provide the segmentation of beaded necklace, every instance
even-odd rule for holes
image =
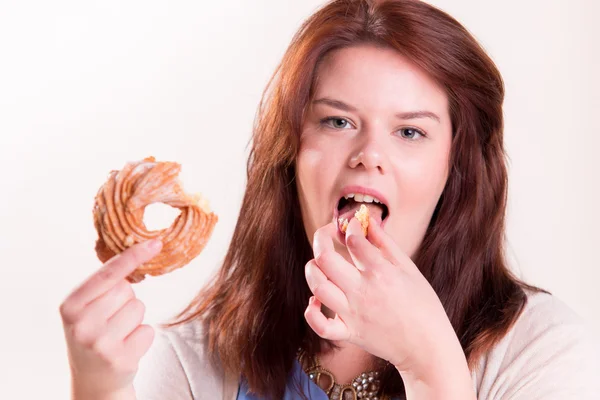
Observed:
[[[389,400],[388,396],[379,396],[380,386],[379,371],[374,371],[364,372],[355,377],[349,384],[340,384],[336,382],[332,373],[328,370],[322,367],[321,363],[318,357],[308,357],[305,352],[300,351],[298,359],[304,370],[312,381],[325,391],[330,400]]]

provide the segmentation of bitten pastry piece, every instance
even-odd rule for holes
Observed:
[[[368,232],[369,220],[369,212],[368,208],[365,204],[361,204],[360,208],[356,211],[354,216],[360,222],[363,233],[366,236]],[[339,218],[338,222],[342,233],[346,233],[349,222],[348,220],[343,218]]]
[[[111,171],[107,180],[97,193],[93,210],[94,224],[98,234],[95,250],[99,259],[104,262],[136,243],[156,238],[162,241],[163,245],[161,252],[150,261],[140,266],[126,278],[133,283],[142,281],[147,274],[155,276],[170,272],[187,264],[203,250],[212,233],[218,217],[209,210],[208,202],[199,194],[189,195],[185,193],[178,178],[181,168],[180,164],[173,162],[157,162],[153,156],[143,160],[127,163],[121,171]],[[163,203],[182,210],[170,227],[160,230],[148,231],[143,221],[145,207],[153,203]]]
[[[362,204],[359,209],[355,214],[355,216],[361,224],[362,230],[364,235],[366,236],[368,232],[369,220],[369,211],[368,207],[364,204]]]

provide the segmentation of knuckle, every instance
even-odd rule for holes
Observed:
[[[115,295],[120,297],[121,298],[128,299],[133,297],[134,296],[134,292],[132,287],[130,283],[125,280],[120,281],[115,288]]]
[[[307,309],[305,312],[305,318],[308,324],[313,331],[319,336],[323,337],[322,332],[322,327],[315,323],[314,318],[313,312]]]
[[[129,248],[122,253],[123,258],[126,263],[133,265],[138,265],[143,263],[143,259],[144,253],[143,246],[137,245]]]
[[[351,235],[346,238],[346,244],[350,247],[352,247],[356,248],[359,243],[360,237],[359,239],[358,235]]]
[[[325,239],[328,235],[328,230],[331,228],[327,225],[326,225],[319,228],[314,232],[313,236],[313,240],[312,244],[317,243]]]
[[[313,264],[315,261],[316,260],[312,259],[306,263],[304,269],[305,269],[305,273],[309,271],[313,266]]]
[[[323,227],[321,227],[316,230],[313,235],[313,243],[315,243],[317,241],[321,234],[323,229]]]
[[[133,298],[135,299],[130,300],[130,304],[133,309],[137,310],[141,310],[145,309],[145,306],[143,302],[137,298]]]
[[[131,265],[136,265],[136,266],[142,263],[141,258],[134,249],[127,249],[130,251],[127,253],[123,253],[123,257],[121,262],[124,264]]]
[[[61,304],[59,308],[59,311],[62,318],[65,323],[70,324],[74,323],[76,318],[76,316],[74,308],[72,304],[67,300]]]
[[[357,305],[363,304],[367,304],[369,298],[366,285],[362,284],[357,287],[353,293],[353,297],[354,296],[356,300],[353,303]]]
[[[94,336],[87,323],[81,322],[74,324],[71,330],[71,335],[75,342],[85,346],[92,346],[94,342]]]
[[[94,353],[100,358],[104,361],[108,363],[114,363],[114,356],[115,352],[113,350],[115,346],[107,337],[102,337],[94,341],[91,347]]]
[[[140,257],[136,251],[136,247],[132,247],[118,254],[104,264],[100,269],[97,274],[98,278],[101,280],[113,280],[116,275],[118,275],[118,270],[129,265],[136,265],[141,264]]]
[[[128,311],[132,316],[136,317],[140,317],[144,315],[145,313],[146,307],[144,303],[140,300],[136,298],[133,298],[128,302],[126,306],[128,309]]]
[[[351,304],[348,308],[347,312],[349,316],[352,320],[356,320],[357,318],[361,318],[360,311],[357,305],[355,304]]]
[[[135,306],[139,313],[143,315],[146,311],[146,307],[144,303],[141,300],[137,299],[135,301]]]
[[[322,253],[316,255],[314,261],[315,259],[316,264],[319,265],[323,264],[325,262],[326,252],[322,252]]]
[[[312,289],[312,291],[313,295],[319,299],[322,298],[323,294],[323,288],[321,284],[316,284]]]
[[[140,346],[145,349],[149,349],[154,339],[155,335],[154,329],[149,325],[140,325],[137,339],[134,346],[138,347]]]
[[[388,275],[383,273],[383,267],[385,266],[380,263],[376,265],[376,268],[371,268],[369,272],[370,278],[376,282],[386,283],[388,281],[384,278]]]
[[[361,326],[369,326],[365,324],[370,324],[374,322],[372,316],[368,313],[360,312],[357,310],[355,310],[355,314],[354,317],[359,319],[361,323]]]
[[[316,332],[320,337],[324,338],[328,338],[329,336],[329,330],[326,325],[324,326],[318,327],[317,331]]]
[[[111,360],[109,366],[111,369],[120,373],[128,374],[134,374],[138,371],[138,366],[136,362],[128,361],[120,358],[116,358]]]
[[[97,274],[98,278],[105,281],[112,280],[115,274],[112,267],[114,263],[107,263],[102,266],[99,270]]]
[[[305,269],[304,271],[307,282],[309,286],[313,286],[317,281],[315,278],[315,273],[316,273],[315,269],[318,268],[317,264],[313,259],[306,264]]]
[[[348,315],[354,320],[358,318],[356,317],[359,317],[359,313],[357,309],[354,307],[350,307],[348,311]]]
[[[320,265],[323,264],[327,264],[332,261],[332,259],[333,255],[331,250],[326,250],[317,255],[315,259],[316,263]]]

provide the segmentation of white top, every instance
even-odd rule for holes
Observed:
[[[529,294],[527,305],[516,323],[500,342],[481,358],[472,374],[473,384],[479,400],[527,400],[600,399],[600,344],[592,336],[591,330],[578,315],[556,297],[543,293]],[[219,399],[236,400],[239,381],[233,379],[225,379],[220,369],[213,367],[207,360],[198,323],[189,323],[165,330],[158,329],[154,343],[148,353],[142,358],[140,367],[134,383],[138,400],[190,400]]]

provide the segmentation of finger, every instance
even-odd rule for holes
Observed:
[[[366,239],[362,232],[362,228],[360,223],[356,218],[352,218],[348,225],[346,233],[346,244],[349,253],[357,269],[361,271],[365,271],[378,267],[384,259],[380,251]],[[372,228],[369,225],[369,230]]]
[[[85,326],[88,331],[98,333],[105,330],[109,319],[131,299],[135,297],[132,287],[126,280],[123,280],[110,290],[87,305],[81,312],[82,317],[75,316],[75,318],[81,326]]]
[[[320,269],[324,272],[328,279],[346,293],[350,291],[358,285],[360,280],[360,273],[343,257],[335,250],[334,245],[333,238],[337,237],[337,225],[333,222],[324,226],[316,231],[313,240],[313,249],[316,262]]]
[[[145,306],[139,299],[134,298],[129,301],[108,320],[106,330],[105,336],[112,341],[122,341],[133,332],[136,328],[142,324],[145,311]]]
[[[306,310],[305,311],[305,318],[310,327],[322,338],[332,340],[345,340],[349,339],[349,332],[344,322],[337,316],[333,319],[328,318],[322,313],[321,308],[322,303],[316,298],[312,297]]]
[[[140,265],[150,260],[159,253],[162,247],[162,243],[158,240],[152,240],[137,244],[127,249],[123,252],[115,256],[106,263],[77,289],[70,295],[65,304],[69,303],[70,313],[76,313],[92,301],[112,288],[115,284],[124,279]]]
[[[316,255],[314,260],[319,268],[323,271],[327,278],[331,281],[343,291],[347,293],[355,289],[360,283],[361,276],[359,271],[341,255],[333,249],[327,249],[320,252]]]
[[[117,282],[125,278],[139,266],[149,261],[159,253],[162,247],[162,243],[159,239],[154,239],[137,244],[125,250],[108,261],[97,273],[93,275],[90,281],[94,289],[90,292],[105,292]]]
[[[328,280],[324,273],[320,269],[313,259],[306,264],[305,271],[306,278],[311,292],[325,305],[334,312],[344,314],[348,308],[348,301],[346,296],[343,291],[332,282]]]
[[[86,316],[90,315],[93,319],[101,321],[104,323],[109,319],[130,300],[135,297],[135,294],[130,283],[123,279],[108,291],[88,304],[82,311]]]
[[[135,359],[141,358],[150,348],[154,338],[155,334],[154,330],[151,326],[147,325],[139,325],[124,341],[124,347],[126,352]]]
[[[368,240],[380,250],[382,254],[387,260],[396,265],[412,265],[413,263],[409,256],[401,250],[391,236],[387,234],[375,220],[371,216],[369,224]]]
[[[332,222],[318,229],[315,233],[313,237],[313,252],[316,259],[322,252],[331,250],[334,251],[334,244],[333,239],[337,234],[337,223]]]

